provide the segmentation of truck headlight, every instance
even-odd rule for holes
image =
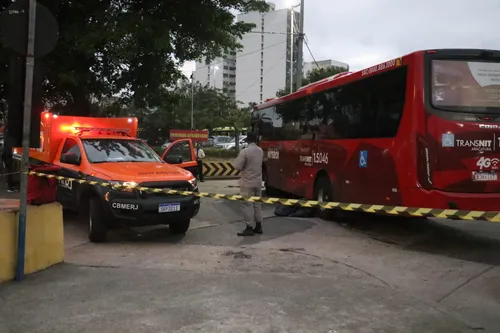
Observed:
[[[198,179],[194,178],[190,180],[189,181],[190,185],[191,185],[193,190],[196,190],[197,188],[197,180]]]
[[[113,181],[109,181],[109,182],[113,187],[118,186],[119,186],[119,189],[123,191],[130,192],[138,185],[136,182],[129,182]]]

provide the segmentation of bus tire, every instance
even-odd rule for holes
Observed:
[[[329,177],[325,175],[320,175],[317,179],[315,183],[314,190],[314,200],[321,202],[329,202],[333,201],[333,189]],[[327,220],[331,219],[334,215],[334,211],[331,209],[323,209],[319,206],[316,210],[316,215],[322,219]]]

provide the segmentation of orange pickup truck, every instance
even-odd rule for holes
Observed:
[[[103,118],[60,116],[44,111],[41,123],[41,149],[30,149],[30,158],[61,167],[60,175],[81,180],[124,184],[128,189],[120,190],[79,181],[59,180],[56,199],[67,209],[78,211],[88,224],[88,235],[90,242],[105,242],[108,229],[120,225],[139,226],[168,224],[173,233],[184,233],[189,229],[190,221],[199,211],[200,199],[194,195],[183,196],[141,191],[135,187],[144,187],[170,189],[198,192],[196,177],[197,168],[194,146],[190,139],[178,140],[172,143],[162,157],[158,156],[154,150],[137,137],[138,120],[134,118]]]

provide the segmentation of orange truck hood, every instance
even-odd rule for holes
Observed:
[[[183,169],[166,163],[152,162],[120,162],[118,163],[108,163],[92,164],[93,175],[97,177],[117,181],[137,182],[138,183],[152,181],[150,182],[163,181],[190,180],[195,177],[188,171]]]

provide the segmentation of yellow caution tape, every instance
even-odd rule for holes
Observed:
[[[500,222],[500,211],[473,211],[450,209],[416,208],[412,207],[379,205],[348,203],[334,202],[320,202],[313,200],[287,199],[283,198],[259,197],[255,196],[247,197],[239,195],[223,194],[203,192],[182,191],[169,189],[159,188],[139,187],[137,186],[132,189],[146,192],[155,193],[175,194],[185,196],[194,195],[201,198],[205,198],[222,199],[234,201],[260,202],[266,204],[280,204],[290,206],[298,206],[310,208],[337,209],[347,211],[358,211],[370,213],[384,213],[390,215],[401,215],[417,217],[433,217],[447,219],[452,218],[466,220],[486,220],[492,222]],[[109,187],[116,190],[131,190],[130,186],[106,182],[92,181],[30,171],[29,175],[76,182],[80,184],[86,183],[92,185],[97,185],[105,187]]]

